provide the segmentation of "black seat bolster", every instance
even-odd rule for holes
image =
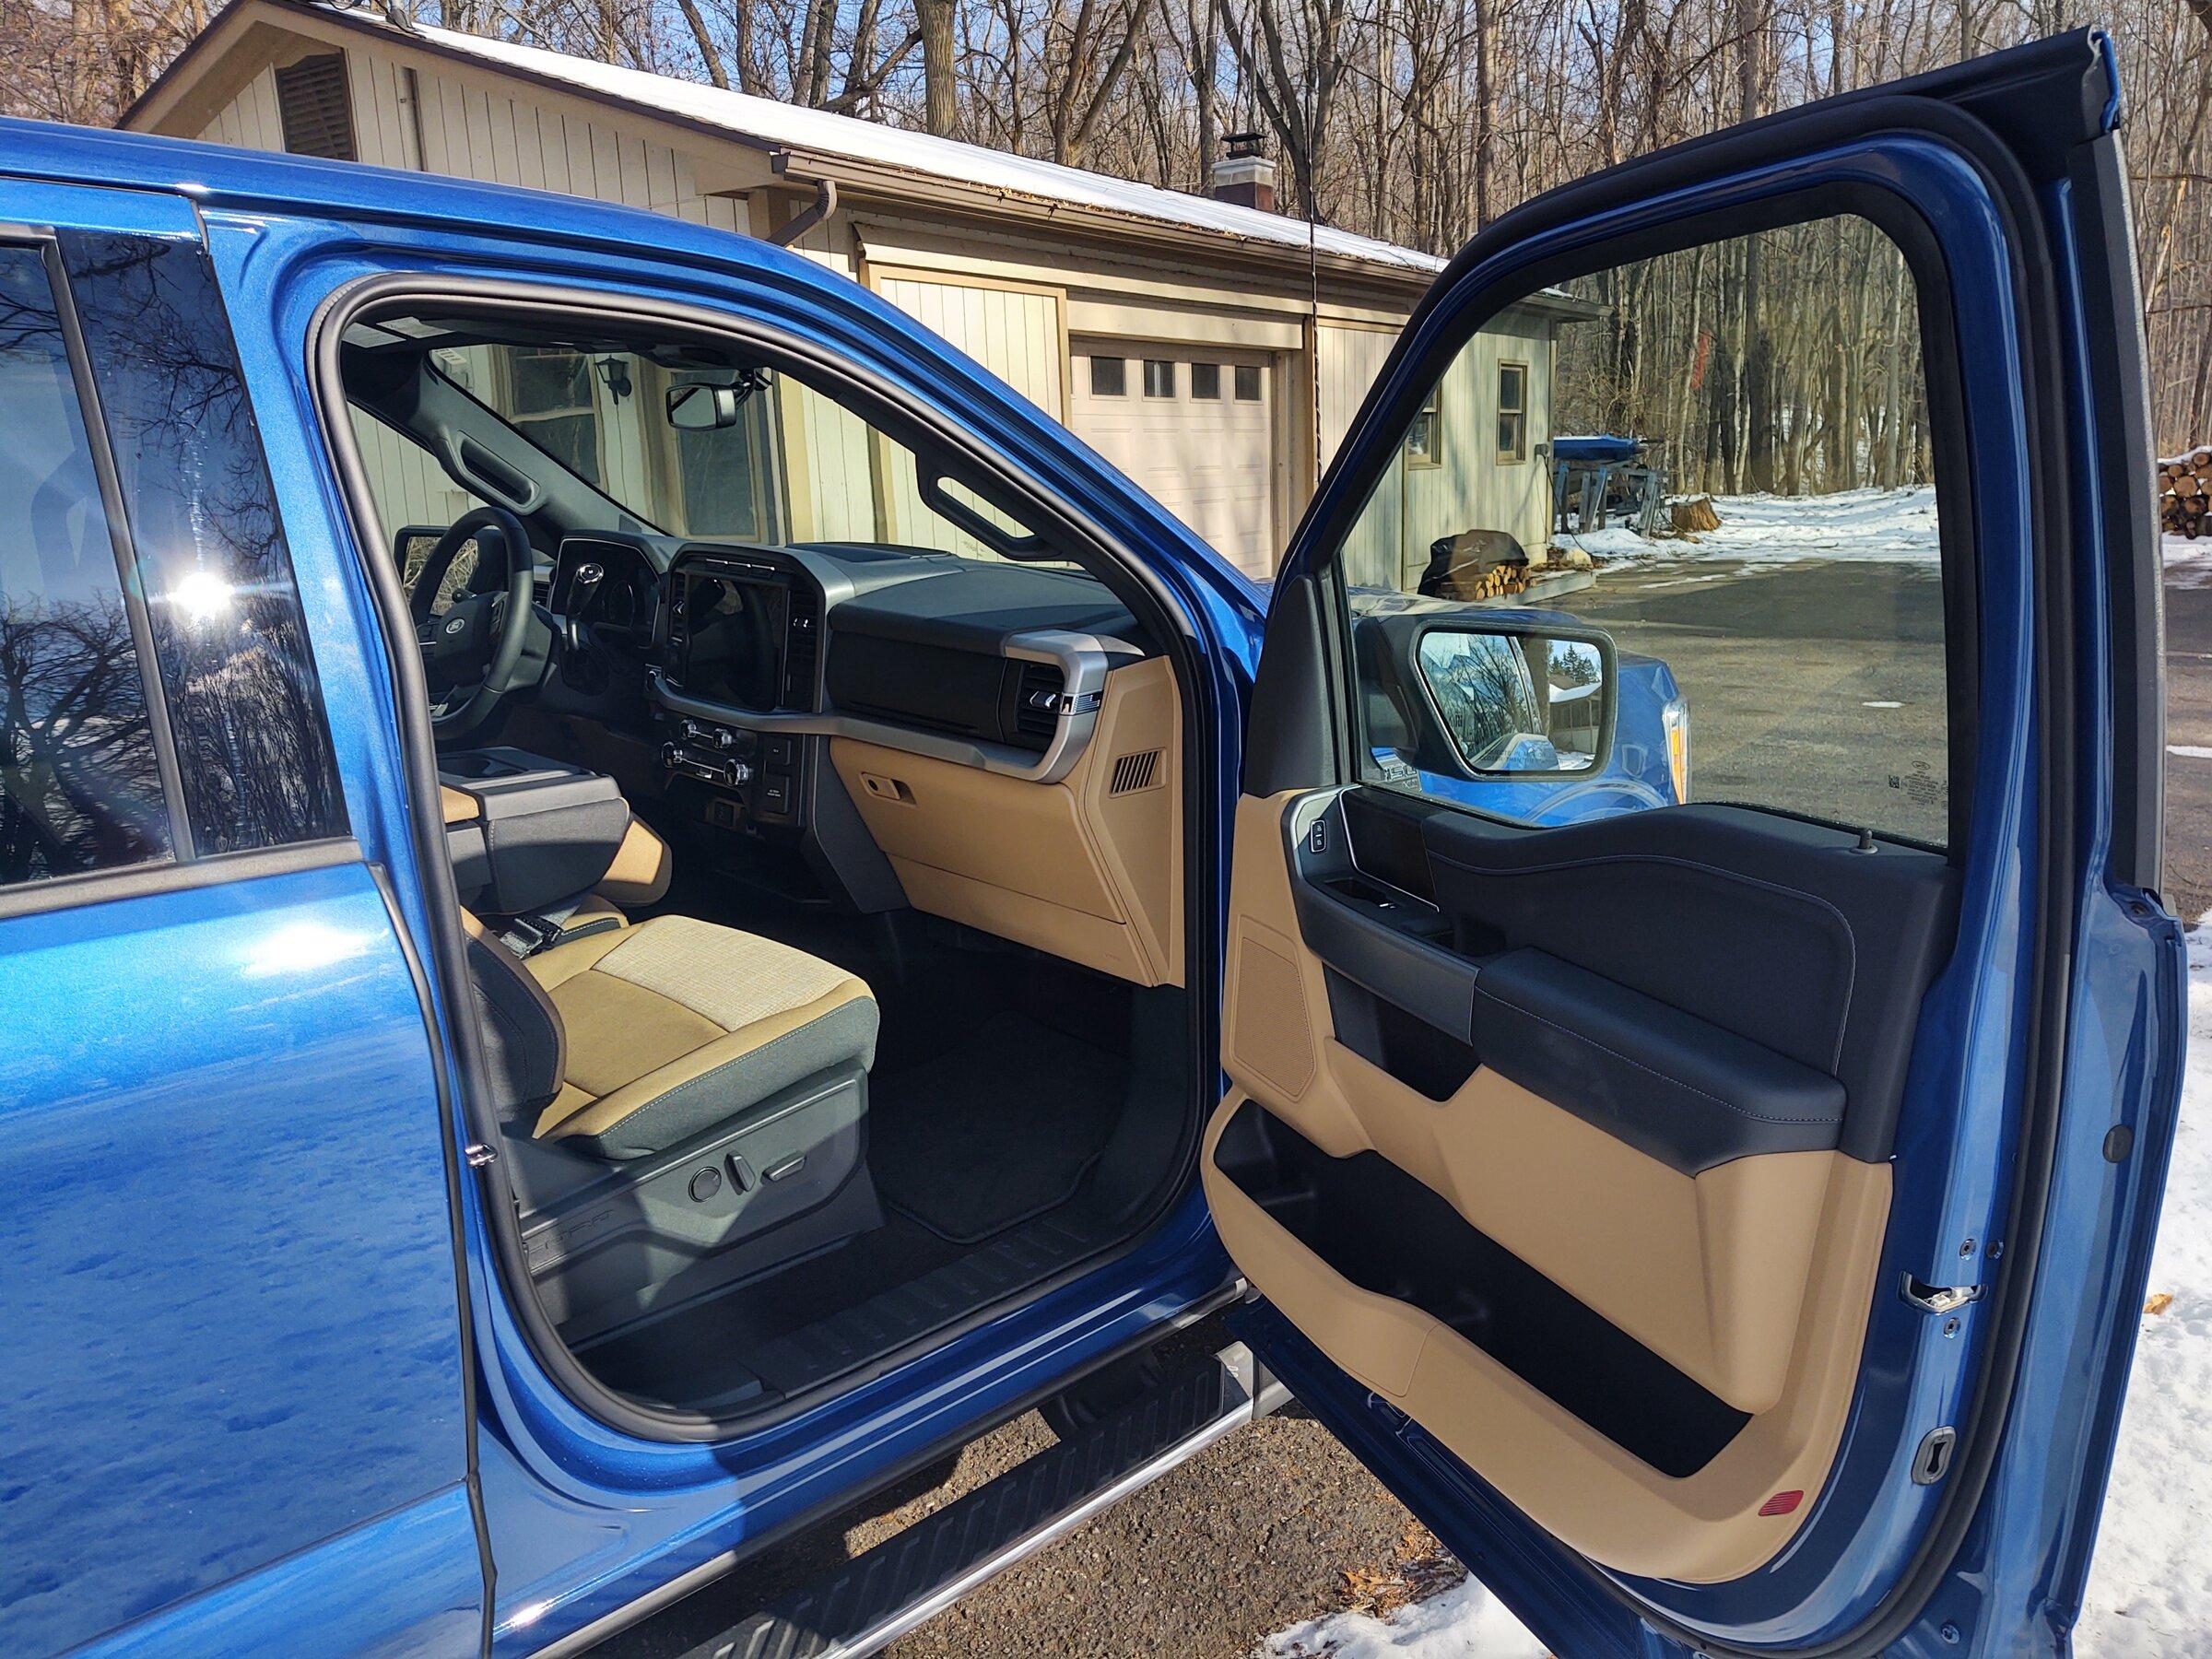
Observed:
[[[1738,1158],[1771,1152],[1834,1148],[1846,1109],[1844,1088],[1837,1079],[1724,1029],[1538,950],[1523,947],[1484,962],[1476,979],[1474,1041],[1482,1062],[1521,1087],[1689,1175]]]
[[[468,941],[468,961],[483,1061],[493,1108],[501,1124],[520,1120],[526,1125],[559,1091],[566,1065],[563,1027],[548,998],[518,959],[500,943],[471,927]]]

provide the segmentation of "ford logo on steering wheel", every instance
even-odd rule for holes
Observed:
[[[454,616],[445,623],[444,632],[449,635],[460,634],[467,626],[467,618],[464,616]]]

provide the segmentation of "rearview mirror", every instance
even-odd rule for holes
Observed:
[[[740,418],[742,399],[738,386],[692,382],[670,386],[666,395],[666,417],[671,425],[680,430],[710,430],[735,426]]]
[[[1601,769],[1610,746],[1618,688],[1611,641],[1596,630],[1554,631],[1551,623],[1480,616],[1433,621],[1419,630],[1414,662],[1443,731],[1470,772],[1524,777],[1588,774]]]

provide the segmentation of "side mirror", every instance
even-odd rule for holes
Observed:
[[[1466,769],[1476,775],[1527,777],[1590,774],[1603,768],[1611,746],[1618,693],[1615,655],[1609,637],[1596,629],[1568,629],[1547,619],[1481,615],[1429,621],[1415,637],[1414,665],[1440,724]]]
[[[742,399],[738,386],[694,382],[670,386],[666,394],[666,418],[671,425],[680,430],[712,430],[735,426],[740,418]]]

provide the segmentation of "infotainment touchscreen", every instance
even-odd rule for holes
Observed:
[[[695,568],[682,573],[677,600],[680,608],[680,679],[687,694],[699,700],[763,712],[776,707],[781,684],[789,606],[789,588],[782,582]]]

